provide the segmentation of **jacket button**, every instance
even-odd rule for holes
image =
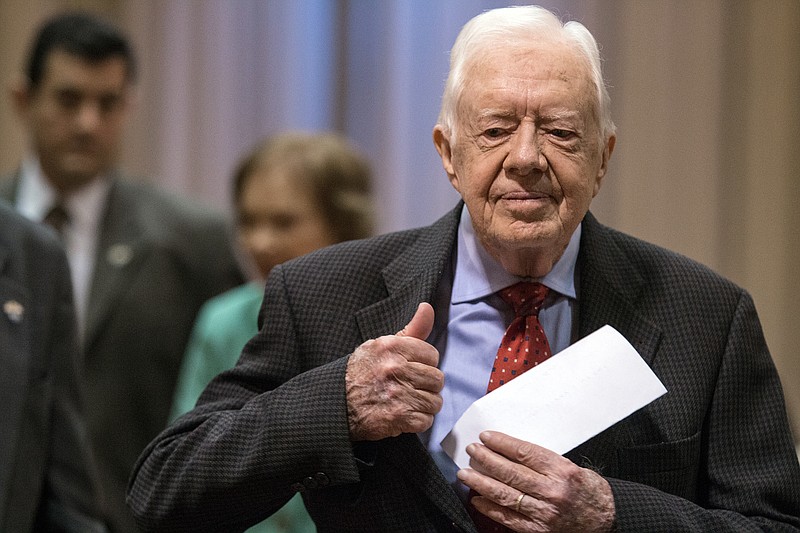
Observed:
[[[315,489],[319,486],[317,480],[310,476],[303,479],[302,484],[308,489]]]
[[[324,487],[329,485],[330,484],[330,480],[328,476],[324,473],[323,472],[319,472],[313,475],[314,478],[318,484],[319,487]]]

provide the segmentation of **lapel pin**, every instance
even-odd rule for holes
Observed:
[[[3,305],[3,310],[11,322],[16,323],[20,323],[24,314],[24,306],[16,300],[8,300]]]
[[[133,256],[133,251],[131,246],[126,244],[114,244],[107,249],[106,256],[107,261],[112,265],[119,268],[126,266],[131,260]]]

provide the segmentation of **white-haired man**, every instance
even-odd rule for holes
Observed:
[[[604,227],[588,211],[602,183],[616,141],[594,39],[581,24],[562,22],[543,8],[529,6],[489,11],[473,19],[462,30],[451,53],[451,69],[433,139],[447,173],[464,202],[432,226],[334,247],[274,269],[267,283],[260,333],[246,346],[237,368],[209,384],[197,408],[162,434],[141,457],[128,498],[142,526],[155,530],[185,527],[208,530],[243,527],[261,518],[300,490],[320,531],[669,531],[740,531],[762,527],[790,530],[800,527],[800,468],[793,451],[781,389],[748,293],[687,259]],[[544,330],[518,349],[541,350],[542,360],[607,323],[619,330],[636,348],[670,392],[564,456],[503,434],[485,431],[468,449],[472,468],[457,470],[438,445],[468,405],[505,380],[496,373],[507,364],[497,349],[522,341],[512,335],[517,323]]]

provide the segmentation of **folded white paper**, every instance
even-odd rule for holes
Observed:
[[[480,442],[479,435],[483,430],[495,430],[544,447],[560,454],[564,454],[667,392],[664,386],[628,341],[611,326],[606,325],[518,377],[479,399],[469,407],[442,442],[441,446],[460,468],[469,468],[469,457],[466,451],[467,444]]]

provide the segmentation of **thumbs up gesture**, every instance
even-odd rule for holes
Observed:
[[[345,378],[350,436],[352,441],[377,440],[405,433],[425,432],[432,424],[434,415],[441,409],[442,399],[440,395],[444,382],[444,374],[437,368],[439,357],[438,351],[425,341],[433,328],[434,311],[430,304],[422,302],[411,320],[399,333],[367,341],[357,348],[349,358]]]

